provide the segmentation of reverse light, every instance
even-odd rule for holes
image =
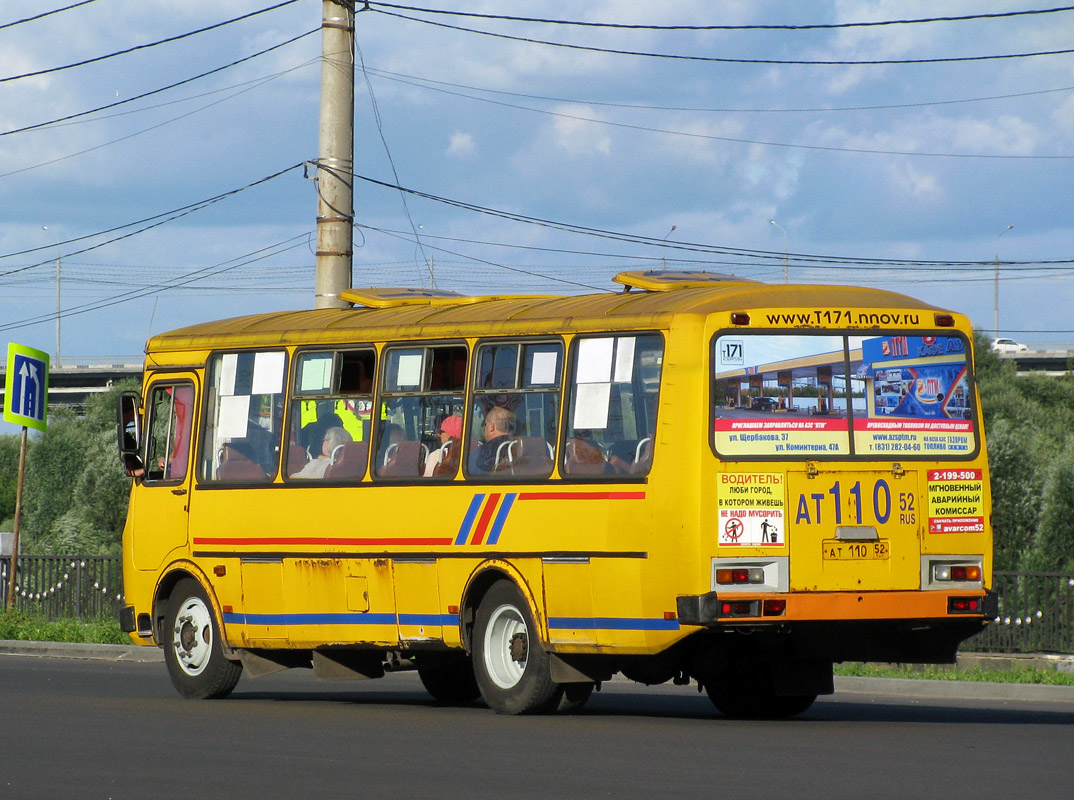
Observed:
[[[716,570],[716,582],[720,585],[751,584],[759,584],[764,583],[765,579],[763,568],[756,567],[750,568],[739,567],[741,568],[722,568]]]

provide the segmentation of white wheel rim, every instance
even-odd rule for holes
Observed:
[[[483,653],[486,672],[493,682],[501,689],[512,689],[519,683],[525,671],[528,658],[528,631],[525,621],[520,612],[514,605],[504,604],[495,609],[491,616],[485,632]]]
[[[179,666],[188,676],[197,676],[205,669],[210,659],[213,643],[212,617],[208,608],[200,598],[192,597],[185,602],[177,615],[172,635],[172,645]]]

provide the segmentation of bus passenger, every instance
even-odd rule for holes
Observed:
[[[495,471],[500,446],[507,442],[515,432],[517,425],[517,421],[513,412],[497,405],[489,411],[485,418],[483,434],[485,442],[473,451],[470,460],[470,470],[476,474],[489,474]]]
[[[323,438],[321,454],[309,462],[298,472],[291,477],[298,479],[318,479],[323,478],[327,469],[332,464],[332,455],[336,448],[353,440],[351,436],[343,427],[332,427],[326,431]]]
[[[457,468],[463,421],[459,415],[448,415],[440,424],[438,435],[442,445],[430,453],[425,462],[424,477],[454,475]]]

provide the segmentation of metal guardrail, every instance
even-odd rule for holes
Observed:
[[[15,610],[41,615],[48,619],[61,619],[66,618],[88,620],[114,619],[123,600],[121,559],[117,556],[76,557],[72,556],[19,556],[16,577]],[[0,559],[0,596],[6,599],[10,561],[10,556]]]
[[[1068,654],[1074,653],[1074,574],[1050,572],[994,572],[993,588],[999,599],[999,615],[982,633],[963,643],[961,650],[969,652],[1018,653],[1045,653]]]
[[[1074,654],[1074,573],[1001,572],[994,572],[994,589],[999,597],[999,616],[984,631],[963,643],[961,650],[965,652]],[[20,556],[15,609],[42,615],[48,618],[113,619],[123,602],[121,559],[117,556],[79,557],[44,556]],[[10,558],[0,558],[1,597],[5,596]]]

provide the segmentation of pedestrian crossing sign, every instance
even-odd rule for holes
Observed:
[[[49,359],[48,354],[30,347],[13,343],[8,344],[4,397],[3,421],[42,431],[46,430]]]

